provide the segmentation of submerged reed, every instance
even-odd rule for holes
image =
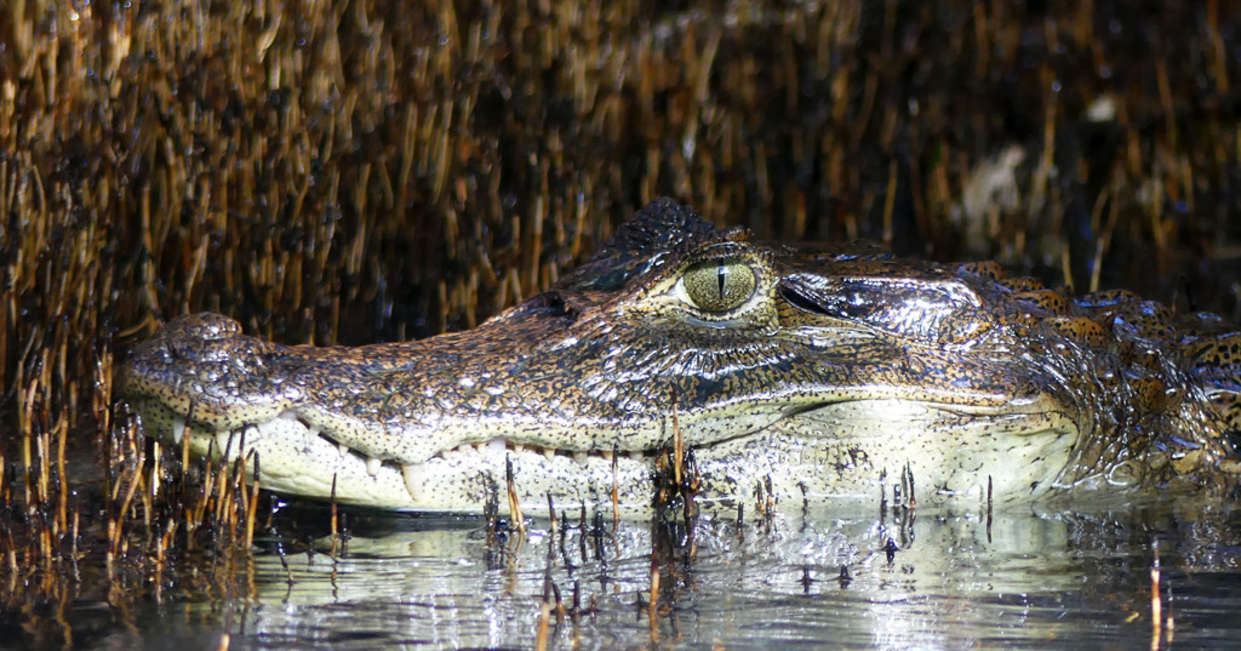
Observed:
[[[264,524],[264,498],[237,465],[219,467],[145,441],[112,397],[114,366],[127,345],[172,316],[198,310],[226,311],[253,333],[289,342],[352,343],[399,339],[473,325],[498,309],[545,289],[610,233],[611,225],[657,195],[674,195],[717,221],[748,225],[760,237],[882,240],[900,252],[943,258],[994,257],[1080,289],[1125,285],[1188,308],[1211,308],[1239,318],[1241,135],[1235,59],[1229,50],[1241,23],[1213,2],[1168,6],[1149,16],[1106,1],[1035,9],[996,1],[947,2],[933,12],[914,2],[736,3],[700,10],[667,9],[652,1],[587,4],[460,2],[67,3],[15,0],[0,6],[0,564],[0,611],[18,613],[43,642],[73,643],[63,608],[74,599],[96,598],[123,612],[135,600],[179,594],[246,595],[246,554]],[[671,471],[680,472],[686,450],[674,450]]]

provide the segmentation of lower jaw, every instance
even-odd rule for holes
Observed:
[[[147,430],[176,446],[184,435],[193,456],[246,461],[249,477],[257,457],[261,487],[280,493],[390,510],[471,513],[481,513],[493,495],[503,512],[508,502],[507,467],[511,462],[514,490],[524,513],[546,514],[550,498],[554,509],[611,509],[614,486],[620,515],[639,519],[651,514],[653,464],[650,457],[635,459],[623,454],[613,460],[599,455],[548,455],[532,449],[489,445],[450,451],[421,464],[404,465],[367,459],[318,435],[294,418],[278,418],[234,432],[211,432],[183,426],[176,416],[158,406],[142,410]],[[1032,459],[975,456],[983,461],[968,465],[951,456],[952,446],[940,446],[946,453],[937,457],[899,444],[909,433],[868,441],[795,431],[766,431],[694,450],[701,482],[700,503],[742,504],[749,510],[762,495],[784,505],[877,503],[881,496],[891,497],[907,471],[912,475],[919,506],[965,501],[974,504],[989,496],[999,503],[1030,500],[1051,489],[1055,459],[1043,459],[1046,469],[1028,467]],[[1012,476],[1015,468],[1038,478],[1034,490],[1025,479]]]
[[[144,412],[144,427],[167,444],[178,447],[185,436],[191,455],[231,463],[244,458],[247,478],[252,476],[256,458],[261,487],[282,494],[390,510],[432,512],[483,513],[488,500],[494,498],[503,510],[508,503],[507,468],[511,463],[514,489],[524,513],[547,514],[550,494],[554,508],[612,507],[612,492],[615,485],[621,515],[639,518],[650,512],[652,459],[617,455],[615,464],[603,455],[547,455],[539,450],[500,445],[464,446],[418,464],[403,464],[366,458],[317,434],[294,418],[278,418],[240,430],[213,432],[185,425],[169,412],[149,409]]]

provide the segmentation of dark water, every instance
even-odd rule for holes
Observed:
[[[781,645],[900,648],[997,646],[1109,648],[1231,646],[1241,637],[1241,511],[1191,497],[1146,504],[1028,507],[993,513],[990,525],[984,512],[791,513],[737,527],[732,514],[706,518],[690,534],[684,528],[622,522],[613,536],[610,518],[602,523],[605,536],[585,535],[574,515],[562,538],[550,535],[547,520],[535,521],[524,541],[487,542],[482,519],[437,519],[348,512],[351,538],[334,560],[327,551],[276,554],[298,536],[312,539],[327,517],[320,507],[289,508],[278,516],[282,537],[266,539],[252,566],[238,572],[246,597],[175,599],[136,616],[135,626],[95,641],[101,646],[163,648],[271,648],[275,647],[388,648],[426,644],[441,646],[530,647],[537,643],[544,587],[557,587],[566,613],[558,623],[554,607],[546,634],[550,647],[608,648],[659,645],[762,647]],[[661,572],[658,609],[649,608],[653,566]],[[1152,586],[1156,586],[1161,616],[1153,622]],[[319,537],[313,544],[326,551],[329,541]]]

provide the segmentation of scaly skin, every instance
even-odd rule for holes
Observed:
[[[746,500],[768,477],[778,500],[874,498],[880,484],[908,470],[921,504],[991,489],[998,502],[1029,500],[1072,487],[1159,486],[1180,478],[1194,485],[1222,485],[1239,472],[1234,456],[1241,335],[1210,314],[1175,318],[1167,308],[1120,291],[1071,299],[1026,278],[1007,278],[994,262],[952,265],[896,260],[870,247],[799,247],[751,242],[745,230],[716,231],[685,208],[665,200],[654,203],[625,224],[599,254],[552,289],[474,328],[418,341],[349,348],[276,345],[243,335],[236,321],[206,313],[176,319],[134,350],[120,372],[119,391],[138,413],[148,434],[178,443],[186,435],[195,455],[259,457],[262,486],[291,494],[327,498],[335,477],[337,500],[385,508],[479,512],[489,491],[504,485],[506,461],[513,464],[519,497],[527,508],[545,508],[548,493],[559,503],[604,504],[616,482],[626,512],[641,514],[651,501],[652,457],[672,442],[674,425],[694,452],[703,482],[701,500]]]

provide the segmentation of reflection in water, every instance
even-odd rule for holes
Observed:
[[[316,644],[362,648],[421,643],[474,646],[535,646],[545,589],[551,605],[547,633],[551,645],[628,646],[662,642],[768,645],[780,642],[828,642],[840,646],[1093,645],[1149,645],[1152,633],[1150,568],[1153,548],[1159,549],[1162,573],[1159,587],[1164,616],[1173,619],[1158,635],[1194,644],[1236,640],[1241,624],[1231,617],[1241,605],[1235,586],[1241,575],[1241,520],[1232,509],[1207,509],[1191,502],[1169,506],[1035,512],[996,513],[990,523],[979,513],[916,514],[897,519],[826,512],[780,515],[769,527],[748,522],[738,527],[732,516],[707,517],[690,533],[683,526],[621,523],[618,529],[573,521],[551,533],[548,521],[537,521],[523,541],[514,539],[488,544],[480,519],[431,519],[350,512],[352,537],[335,560],[326,551],[331,543],[319,536],[314,551],[278,555],[274,550],[318,533],[293,530],[327,520],[317,509],[282,512],[281,537],[266,539],[267,551],[254,558],[252,598],[194,603],[186,622],[149,631],[147,636],[206,634],[202,621],[222,622],[234,648]],[[656,607],[650,607],[653,568],[660,574]]]

